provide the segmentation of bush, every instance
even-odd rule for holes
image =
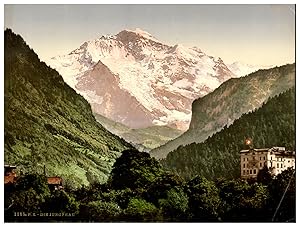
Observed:
[[[189,206],[193,221],[217,221],[218,219],[221,206],[221,200],[219,196],[219,190],[213,182],[209,181],[205,178],[201,177],[196,177],[188,182],[186,186],[186,191],[189,198]]]
[[[168,191],[167,190],[167,194],[166,198],[162,199],[159,200],[159,205],[163,214],[164,220],[176,221],[183,220],[185,219],[187,210],[188,210],[188,206],[189,200],[187,195],[183,191],[181,188],[173,188]]]
[[[156,220],[156,217],[158,213],[158,209],[153,204],[148,202],[143,199],[137,198],[132,198],[129,202],[127,209],[125,211],[125,217],[127,221],[151,221]]]
[[[42,194],[37,193],[33,188],[31,188],[27,190],[22,190],[14,192],[11,196],[12,208],[10,209],[16,212],[38,212],[42,211],[42,208],[46,198],[46,196]]]
[[[80,210],[80,215],[84,220],[88,219],[88,221],[93,221],[98,222],[102,221],[109,222],[113,221],[117,219],[121,212],[121,210],[117,203],[111,202],[105,202],[98,200],[99,201],[94,201],[90,202],[87,204],[82,204]]]
[[[45,210],[47,210],[49,212],[58,212],[56,213],[62,212],[66,212],[73,213],[77,214],[79,210],[79,204],[72,195],[68,194],[64,191],[54,191],[50,197],[48,199],[46,203]]]

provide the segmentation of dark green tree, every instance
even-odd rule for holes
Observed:
[[[37,212],[42,211],[43,205],[50,195],[50,191],[47,184],[47,180],[45,176],[41,175],[33,174],[27,174],[18,178],[14,187],[14,190],[9,193],[8,198],[8,204],[12,205],[10,209],[12,211]]]
[[[186,191],[189,198],[189,207],[192,217],[191,217],[193,221],[218,221],[221,204],[221,200],[219,196],[219,190],[216,186],[213,181],[208,181],[206,178],[197,176],[188,182],[186,186]]]
[[[116,161],[114,164],[113,169],[111,173],[111,184],[113,188],[118,189],[122,189],[129,188],[133,189],[140,188],[144,188],[151,184],[155,179],[161,175],[163,171],[161,166],[158,161],[153,158],[151,158],[149,154],[144,152],[140,152],[136,150],[125,150],[122,154]]]
[[[162,213],[163,219],[165,221],[186,221],[187,219],[187,214],[189,202],[189,198],[183,190],[184,189],[177,187],[173,187],[175,188],[172,188],[166,192],[166,197],[161,199],[160,198],[158,202]]]
[[[145,193],[144,195],[146,199],[157,206],[159,205],[158,200],[162,199],[167,197],[167,192],[173,188],[178,187],[182,187],[184,181],[183,180],[179,175],[172,174],[172,173],[168,172],[164,173],[158,177],[156,179],[149,187]]]
[[[31,174],[26,174],[19,177],[16,183],[16,190],[27,190],[31,188],[33,188],[37,193],[42,194],[48,194],[50,193],[49,188],[47,183],[47,179],[44,175],[40,175],[35,173],[29,173]]]
[[[266,185],[270,184],[272,180],[272,175],[270,171],[267,166],[264,166],[263,169],[259,170],[257,177],[257,182]]]
[[[268,187],[258,183],[250,184],[246,181],[237,179],[239,180],[219,180],[217,183],[217,187],[219,188],[220,196],[222,203],[221,207],[223,211],[221,217],[223,221],[263,221],[266,219],[265,212],[265,208],[269,195],[267,188]]]
[[[270,198],[268,202],[268,208],[270,212],[270,220],[278,221],[283,222],[289,222],[287,221],[295,222],[296,218],[296,188],[295,169],[290,168],[277,175],[276,177],[269,185]],[[281,205],[280,202],[281,198],[282,200]],[[276,212],[277,207],[278,208],[277,212]],[[286,194],[285,192],[286,189]]]
[[[13,193],[10,198],[11,198],[11,203],[13,204],[11,209],[15,212],[38,212],[42,211],[42,208],[46,200],[48,195],[45,195],[37,193],[33,188],[30,188],[26,190],[20,190]]]
[[[44,210],[50,212],[58,212],[56,213],[65,212],[73,213],[77,214],[79,209],[79,202],[77,202],[73,196],[64,191],[53,191],[51,195],[47,200],[44,207]]]

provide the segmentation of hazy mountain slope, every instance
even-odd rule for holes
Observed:
[[[270,66],[260,65],[255,65],[247,64],[240,62],[235,62],[231,64],[228,64],[228,67],[234,74],[239,76],[239,77],[247,75],[256,71],[260,69],[268,69],[273,67],[275,66],[269,65]]]
[[[158,148],[151,151],[151,155],[157,158],[165,158],[167,154],[181,145],[186,145],[195,142],[200,143],[214,133],[222,129],[225,125],[229,125],[243,114],[253,110],[256,108],[261,106],[268,98],[280,93],[294,86],[295,84],[295,64],[291,64],[266,70],[260,70],[247,76],[239,78],[233,78],[225,82],[213,92],[193,102],[192,111],[192,119],[188,131],[183,134],[179,137]]]
[[[168,154],[167,158],[161,161],[165,167],[177,173],[186,178],[190,178],[196,175],[202,175],[209,179],[215,179],[219,177],[231,178],[234,177],[239,177],[240,171],[240,160],[239,151],[246,148],[245,142],[246,138],[252,138],[254,148],[270,148],[274,146],[283,146],[290,150],[295,150],[296,140],[296,127],[295,88],[294,88],[272,98],[260,108],[250,113],[245,114],[230,126],[225,128],[203,142],[198,144],[195,143],[180,147],[176,150]]]
[[[53,57],[48,63],[59,72],[67,83],[86,98],[91,105],[94,112],[132,128],[143,128],[155,125],[164,125],[181,130],[187,130],[191,117],[191,107],[193,100],[207,94],[215,89],[223,82],[230,78],[235,76],[227,67],[221,58],[209,56],[196,47],[190,48],[177,44],[173,46],[162,43],[147,32],[138,29],[136,30],[124,30],[115,35],[101,37],[84,43],[80,47],[65,55]]]
[[[5,37],[5,123],[5,150],[4,157],[5,163],[17,165],[21,169],[26,172],[30,171],[42,173],[44,163],[48,175],[58,175],[63,177],[66,183],[72,186],[77,186],[95,181],[102,182],[106,180],[116,157],[120,157],[121,151],[131,146],[123,140],[107,131],[95,120],[88,102],[65,83],[58,73],[39,60],[38,56],[30,49],[19,35],[15,35],[11,30],[5,30]]]
[[[106,129],[115,134],[123,138],[130,143],[140,151],[149,151],[164,144],[169,141],[176,138],[183,132],[166,126],[153,126],[145,128],[131,129],[126,126],[97,114],[94,114],[97,121],[101,123]]]

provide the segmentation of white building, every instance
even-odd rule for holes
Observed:
[[[284,147],[272,147],[274,148],[254,149],[244,150],[240,151],[241,176],[242,179],[256,178],[259,171],[265,166],[271,169],[273,175],[281,174],[280,173],[290,167],[295,168],[295,151],[286,151]]]

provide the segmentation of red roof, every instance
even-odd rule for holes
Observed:
[[[13,175],[7,175],[9,176],[4,176],[4,184],[13,183],[15,182],[15,176]]]
[[[62,184],[62,178],[60,177],[48,177],[47,180],[48,184],[52,184],[57,185]]]

